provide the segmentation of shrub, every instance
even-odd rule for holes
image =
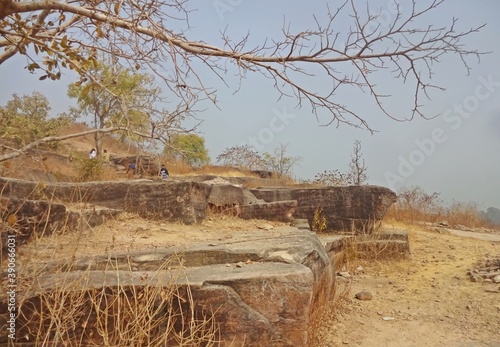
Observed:
[[[316,232],[322,232],[326,230],[328,225],[327,226],[327,221],[323,211],[322,207],[317,207],[315,210],[313,218],[312,226],[312,230]]]
[[[102,176],[104,172],[104,166],[102,162],[96,158],[92,159],[86,158],[77,158],[76,163],[78,171],[78,177],[80,181],[90,181],[99,180]]]

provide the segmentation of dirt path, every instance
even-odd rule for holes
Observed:
[[[355,274],[347,304],[333,320],[329,335],[325,340],[324,346],[409,347],[415,346],[478,347],[500,347],[500,284],[470,282],[466,271],[483,259],[500,257],[500,240],[497,235],[488,235],[487,240],[472,238],[470,234],[465,235],[443,234],[435,231],[411,230],[412,259],[399,261],[352,261],[348,268],[355,269],[360,266],[364,269]],[[355,300],[354,295],[363,290],[373,293],[373,299],[369,301]]]

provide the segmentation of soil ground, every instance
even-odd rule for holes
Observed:
[[[318,347],[352,346],[369,347],[423,346],[462,347],[500,347],[500,284],[470,282],[467,271],[486,258],[500,258],[500,234],[461,233],[455,235],[453,230],[439,229],[428,229],[396,225],[386,225],[399,229],[405,228],[409,233],[412,251],[411,259],[388,260],[358,259],[354,253],[349,256],[346,266],[353,276],[351,281],[339,286],[338,293],[347,293],[337,302],[335,310],[327,314],[318,328]],[[104,252],[180,245],[192,242],[214,242],[230,238],[238,232],[260,228],[272,229],[280,224],[253,220],[245,221],[231,217],[217,216],[206,220],[203,224],[191,226],[142,220],[132,216],[124,216],[81,235],[71,234],[47,237],[20,248],[21,258],[26,261],[33,257],[38,261],[99,253]],[[358,301],[353,295],[363,290],[370,291],[374,295],[371,301]]]
[[[444,229],[435,229],[409,228],[412,253],[411,260],[387,260],[373,261],[351,259],[348,268],[356,269],[359,265],[364,269],[354,274],[349,293],[344,304],[336,314],[331,316],[331,323],[323,332],[324,346],[394,347],[398,346],[487,347],[500,347],[500,284],[470,282],[467,271],[486,258],[500,258],[500,234],[484,234],[469,232],[457,232]],[[354,295],[363,290],[370,291],[374,295],[371,301],[355,300]]]

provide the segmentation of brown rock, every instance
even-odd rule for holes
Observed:
[[[388,209],[396,200],[396,194],[388,188],[377,186],[350,186],[346,187],[298,188],[279,188],[251,189],[251,191],[258,199],[262,199],[267,202],[297,200],[297,208],[294,215],[297,218],[307,219],[311,226],[313,221],[315,212],[320,205],[322,207],[327,224],[327,230],[348,230],[346,231],[356,230],[359,232],[371,232],[377,227],[385,215]]]
[[[171,288],[173,280],[178,287],[179,299],[174,300],[175,304],[180,303],[184,314],[179,316],[188,319],[193,312],[197,317],[210,316],[213,312],[223,346],[307,346],[309,323],[317,308],[333,298],[335,274],[333,265],[317,236],[313,233],[285,226],[273,228],[272,232],[260,229],[237,234],[227,243],[222,242],[210,246],[202,243],[192,244],[187,248],[171,248],[138,251],[107,255],[99,255],[77,260],[71,267],[71,271],[60,272],[62,264],[43,264],[46,273],[38,276],[37,281],[40,285],[40,292],[53,290],[58,286],[70,286],[77,297],[84,298],[88,292],[104,291],[111,301],[117,294],[117,288],[133,302],[131,294],[141,292],[146,286],[157,288]],[[27,317],[39,317],[33,310],[40,310],[40,298],[33,294],[19,309],[23,312],[18,320],[19,336],[28,336],[31,341],[36,337],[30,333],[37,333],[45,326],[35,319],[30,322],[23,321]],[[96,313],[82,312],[81,316],[87,327],[85,335],[71,328],[66,332],[67,336],[90,336]],[[172,270],[158,270],[164,262],[173,257],[179,264],[171,263]],[[114,264],[123,265],[114,270],[110,269],[109,260],[111,256]],[[193,298],[194,306],[190,307],[189,296]],[[151,303],[156,303],[160,299],[151,299]],[[90,309],[93,305],[81,305]],[[175,271],[181,263],[183,268]],[[189,282],[190,294],[186,290]],[[183,327],[178,321],[175,326]],[[92,336],[100,336],[95,331]],[[76,328],[82,325],[77,321]],[[6,303],[0,301],[0,307]]]
[[[355,298],[359,300],[366,301],[372,300],[373,296],[370,292],[366,291],[362,291],[355,294]]]

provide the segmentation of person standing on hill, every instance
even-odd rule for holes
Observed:
[[[104,149],[102,156],[102,162],[107,165],[108,163],[109,165],[110,160],[110,156],[106,149]]]
[[[160,176],[162,180],[167,179],[167,178],[169,175],[168,171],[164,164],[162,164],[159,172],[159,176]]]
[[[93,159],[96,158],[97,153],[95,148],[92,148],[89,154],[89,159]]]

